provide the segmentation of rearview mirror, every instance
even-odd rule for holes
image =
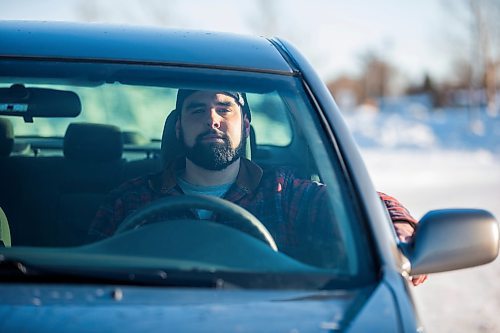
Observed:
[[[499,225],[493,215],[486,211],[475,209],[449,209],[432,211],[426,214],[419,223],[414,242],[407,254],[411,263],[411,275],[425,274],[460,269],[485,264],[492,261],[497,257],[499,250]]]
[[[28,88],[21,84],[15,84],[8,88],[0,88],[0,115],[17,116],[23,117],[26,122],[32,122],[34,117],[75,117],[79,115],[81,111],[81,102],[79,96],[75,93],[71,91],[67,91],[44,88]]]

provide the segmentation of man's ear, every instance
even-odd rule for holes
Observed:
[[[243,124],[244,134],[247,139],[250,135],[250,122],[247,117],[246,114],[243,119]]]
[[[176,137],[179,141],[180,139],[180,117],[178,117],[176,121],[175,129],[176,135]]]

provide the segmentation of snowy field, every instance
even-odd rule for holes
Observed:
[[[499,219],[500,215],[500,116],[494,117],[479,111],[472,114],[465,111],[451,110],[435,113],[419,112],[378,114],[371,112],[364,112],[347,115],[346,119],[354,134],[377,189],[393,195],[406,205],[414,216],[419,219],[429,210],[443,208],[481,208],[489,210]],[[475,268],[431,275],[425,284],[414,289],[417,303],[425,326],[430,333],[465,332],[500,332],[500,285],[497,281],[500,277],[500,258],[492,263]]]

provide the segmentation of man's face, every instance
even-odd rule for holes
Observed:
[[[188,96],[184,101],[179,119],[176,126],[177,136],[184,145],[187,158],[197,165],[210,170],[220,170],[224,169],[235,161],[242,155],[245,144],[245,140],[249,130],[249,122],[246,117],[242,117],[241,107],[232,96],[217,92],[205,91],[198,91]]]

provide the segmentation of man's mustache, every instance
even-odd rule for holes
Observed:
[[[227,141],[228,139],[227,135],[225,133],[215,130],[209,130],[198,135],[196,139],[196,141],[201,141],[206,137],[216,137],[224,140]]]

